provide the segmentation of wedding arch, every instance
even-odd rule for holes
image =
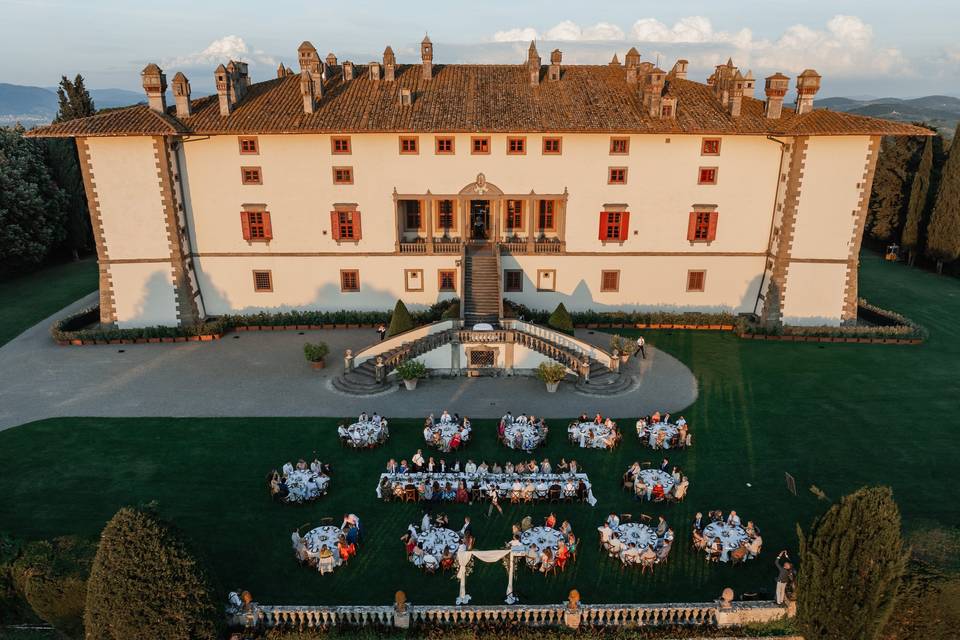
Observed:
[[[523,547],[514,547],[508,549],[486,550],[463,550],[458,552],[457,559],[459,567],[457,574],[460,584],[459,595],[456,600],[457,605],[468,604],[472,597],[466,591],[466,578],[469,564],[475,559],[488,563],[497,562],[510,555],[512,559],[508,563],[508,579],[505,603],[514,605],[518,600],[513,592],[514,564],[514,558],[524,555]]]

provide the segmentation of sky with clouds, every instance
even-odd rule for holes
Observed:
[[[728,0],[722,3],[696,0],[572,2],[561,0],[484,0],[481,4],[459,1],[354,1],[343,3],[291,0],[260,1],[166,0],[0,0],[0,16],[7,27],[0,42],[0,82],[53,86],[61,74],[83,73],[91,87],[139,89],[139,70],[148,62],[158,62],[170,76],[184,70],[196,91],[210,90],[215,66],[231,58],[249,61],[253,80],[271,78],[279,61],[295,67],[297,45],[310,39],[323,56],[329,51],[359,63],[378,58],[389,43],[402,63],[418,59],[418,43],[427,32],[434,43],[436,62],[521,63],[531,40],[536,40],[544,60],[555,46],[563,51],[565,63],[604,63],[635,45],[644,58],[668,69],[678,57],[689,59],[692,79],[704,79],[712,66],[730,58],[759,77],[778,71],[793,75],[810,67],[824,75],[822,95],[918,96],[936,93],[960,96],[960,47],[954,31],[960,22],[960,3],[956,0],[805,0]]]

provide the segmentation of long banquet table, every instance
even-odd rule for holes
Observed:
[[[566,474],[544,474],[540,473],[522,474],[505,474],[453,472],[437,473],[385,473],[381,474],[376,491],[378,498],[384,498],[381,488],[386,480],[391,486],[397,483],[416,486],[422,482],[437,482],[443,487],[447,482],[456,488],[462,480],[469,491],[478,486],[485,491],[496,485],[500,498],[509,498],[515,482],[519,480],[521,487],[525,487],[529,481],[535,486],[534,498],[538,500],[547,500],[549,488],[559,484],[564,498],[568,489],[567,482],[571,481],[575,491],[582,479],[587,489],[586,502],[592,506],[597,503],[592,491],[592,486],[586,473]]]

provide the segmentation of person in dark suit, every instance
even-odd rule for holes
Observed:
[[[693,524],[693,528],[698,531],[703,531],[703,523],[702,521],[703,517],[701,512],[697,512],[694,519]]]

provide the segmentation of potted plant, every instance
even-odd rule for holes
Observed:
[[[620,359],[622,364],[626,364],[630,358],[638,349],[637,343],[631,340],[625,340],[620,351]]]
[[[325,342],[311,343],[304,343],[304,354],[306,359],[316,371],[325,367],[325,358],[329,351],[329,347]]]
[[[416,389],[417,383],[420,378],[426,377],[427,369],[425,365],[420,360],[407,360],[398,365],[395,370],[399,378],[404,381],[407,390],[411,391]]]
[[[559,384],[567,375],[566,367],[561,364],[554,362],[541,362],[535,372],[536,377],[545,383],[547,392],[552,393],[556,392]]]

